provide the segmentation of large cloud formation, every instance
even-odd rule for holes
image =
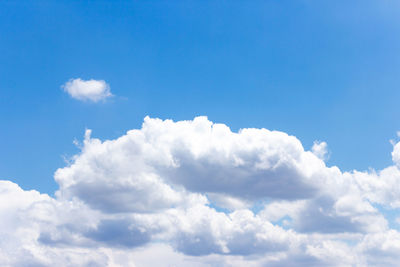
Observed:
[[[394,214],[400,206],[400,143],[395,144],[392,155],[394,164],[382,170],[343,172],[337,167],[328,167],[323,160],[326,154],[326,143],[316,143],[311,151],[306,151],[299,140],[282,132],[259,129],[243,129],[236,133],[231,131],[226,125],[213,123],[205,117],[198,117],[191,121],[178,121],[146,118],[141,129],[130,131],[119,139],[103,141],[91,137],[91,131],[86,132],[81,153],[73,157],[71,164],[56,171],[55,178],[60,187],[53,198],[35,191],[25,191],[10,181],[0,181],[0,262],[6,266],[163,266],[167,265],[184,266],[383,266],[396,265],[400,259],[400,234]]]

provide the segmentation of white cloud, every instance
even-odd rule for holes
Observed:
[[[71,97],[79,100],[86,101],[98,102],[112,96],[109,85],[103,80],[96,80],[92,79],[88,80],[83,80],[78,78],[76,79],[72,79],[65,83],[62,87]]]
[[[327,144],[328,143],[324,142],[315,141],[312,147],[312,153],[315,155],[319,158],[323,160],[327,160],[329,157],[328,151],[327,148]]]
[[[118,139],[104,142],[97,139],[86,139],[82,153],[71,166],[57,170],[55,178],[60,185],[59,195],[75,196],[91,205],[115,207],[121,209],[127,204],[139,206],[150,200],[139,196],[143,193],[148,196],[146,188],[156,197],[165,199],[161,202],[152,197],[156,203],[167,203],[172,201],[177,205],[183,192],[220,194],[250,201],[255,201],[269,198],[276,199],[300,199],[313,197],[323,184],[320,176],[329,176],[333,170],[327,169],[324,163],[311,153],[304,150],[298,139],[285,133],[263,129],[244,129],[237,133],[231,132],[229,128],[221,124],[213,124],[204,117],[199,117],[191,121],[173,122],[169,120],[164,121],[146,118],[141,130],[133,130]],[[107,186],[111,178],[114,186]],[[109,199],[114,193],[120,196]],[[157,185],[160,190],[152,191]],[[125,195],[132,201],[124,200]],[[122,203],[112,203],[120,199]],[[137,195],[141,199],[134,199]]]
[[[395,163],[400,167],[400,142],[396,144],[395,143],[394,148],[392,154],[392,158]]]
[[[33,191],[25,191],[10,182],[0,180],[0,261],[6,266],[30,265],[47,266],[142,266],[159,264],[202,266],[385,266],[399,262],[400,233],[389,227],[389,223],[377,206],[382,205],[389,209],[400,208],[400,191],[396,189],[400,181],[400,172],[396,164],[397,158],[393,156],[394,165],[379,171],[359,172],[341,172],[339,168],[326,166],[319,152],[327,150],[325,144],[306,152],[298,139],[285,133],[263,129],[244,129],[234,133],[225,125],[212,123],[205,117],[198,117],[191,121],[174,121],[146,118],[141,129],[133,130],[114,140],[101,141],[90,136],[90,130],[86,132],[81,153],[73,157],[69,165],[56,171],[55,179],[60,186],[55,198]],[[397,144],[393,153],[397,153]]]

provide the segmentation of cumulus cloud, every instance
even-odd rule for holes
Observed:
[[[325,142],[315,141],[312,147],[312,153],[318,157],[319,158],[323,160],[327,160],[329,157],[328,151],[327,148],[327,143]]]
[[[385,266],[398,262],[400,233],[389,226],[393,223],[380,210],[380,206],[396,211],[400,206],[400,191],[396,189],[400,181],[400,172],[397,163],[398,143],[393,148],[393,165],[381,170],[342,172],[337,166],[328,167],[323,160],[327,143],[316,143],[310,152],[305,150],[298,139],[285,133],[263,129],[243,129],[234,133],[226,125],[213,123],[203,116],[187,121],[160,120],[146,117],[141,129],[132,130],[117,139],[103,141],[91,137],[91,131],[87,130],[80,153],[74,156],[68,166],[58,169],[54,177],[59,186],[54,198],[35,191],[25,191],[9,181],[0,181],[0,255],[0,261],[7,266],[29,265],[48,266],[140,266],[167,264],[182,266]]]
[[[395,143],[394,148],[392,154],[392,158],[395,163],[396,163],[396,165],[400,167],[400,142],[396,144]]]
[[[109,85],[103,80],[96,80],[92,79],[88,80],[83,80],[78,78],[76,79],[72,79],[65,83],[62,87],[72,98],[83,101],[87,101],[98,102],[112,96]]]

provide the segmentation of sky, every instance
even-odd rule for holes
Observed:
[[[0,197],[15,204],[0,206],[0,213],[32,222],[32,227],[16,219],[4,220],[2,236],[10,239],[14,247],[27,246],[21,255],[29,255],[17,262],[0,241],[0,260],[14,266],[35,262],[40,266],[74,266],[81,253],[88,254],[86,265],[115,266],[127,260],[136,266],[155,265],[147,255],[155,252],[172,265],[227,266],[289,266],[294,262],[304,262],[305,266],[328,264],[340,266],[387,266],[398,260],[400,236],[398,211],[400,198],[397,186],[400,181],[399,110],[400,89],[400,4],[396,1],[311,1],[33,1],[6,1],[0,3],[0,190]],[[94,216],[81,225],[74,225],[67,216],[80,221],[88,216],[83,211]],[[13,225],[29,235],[14,237],[9,233],[18,231]],[[350,249],[354,252],[354,258],[342,256]],[[389,244],[383,249],[377,246],[383,240]],[[69,247],[72,254],[67,257],[63,247]],[[338,263],[329,254],[344,259]],[[228,230],[220,229],[214,225],[225,225]],[[169,225],[169,221],[178,221],[177,226]]]
[[[146,115],[167,119],[190,119],[199,115],[206,115],[213,121],[226,123],[233,129],[256,127],[280,130],[299,137],[308,149],[315,140],[327,141],[331,150],[330,165],[337,165],[346,170],[380,168],[390,163],[390,139],[394,139],[399,128],[398,91],[400,59],[397,52],[400,40],[399,5],[394,1],[255,1],[249,4],[238,1],[186,1],[106,2],[68,1],[3,1],[0,16],[0,87],[1,139],[0,168],[1,176],[18,182],[25,188],[50,193],[58,187],[52,181],[53,172],[64,164],[62,156],[70,156],[77,152],[71,141],[82,138],[85,128],[89,128],[101,139],[115,138],[132,128],[139,127]],[[117,97],[101,105],[94,105],[73,101],[59,89],[71,78],[106,80]]]

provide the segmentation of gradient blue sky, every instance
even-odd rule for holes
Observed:
[[[92,128],[94,137],[109,139],[120,136],[129,129],[138,128],[146,115],[174,120],[191,119],[199,115],[207,115],[211,121],[226,123],[234,130],[247,127],[261,127],[284,131],[299,138],[307,150],[315,140],[327,141],[331,155],[327,165],[337,165],[343,170],[378,168],[390,165],[392,146],[389,142],[400,128],[400,52],[400,2],[396,1],[315,1],[129,1],[95,2],[87,1],[0,1],[0,178],[17,182],[23,189],[33,189],[52,194],[57,187],[52,175],[57,168],[65,166],[63,156],[69,157],[79,151],[72,143],[74,139],[82,140],[85,128]],[[115,97],[103,103],[87,103],[74,100],[62,91],[61,86],[71,78],[102,79],[108,83]]]

